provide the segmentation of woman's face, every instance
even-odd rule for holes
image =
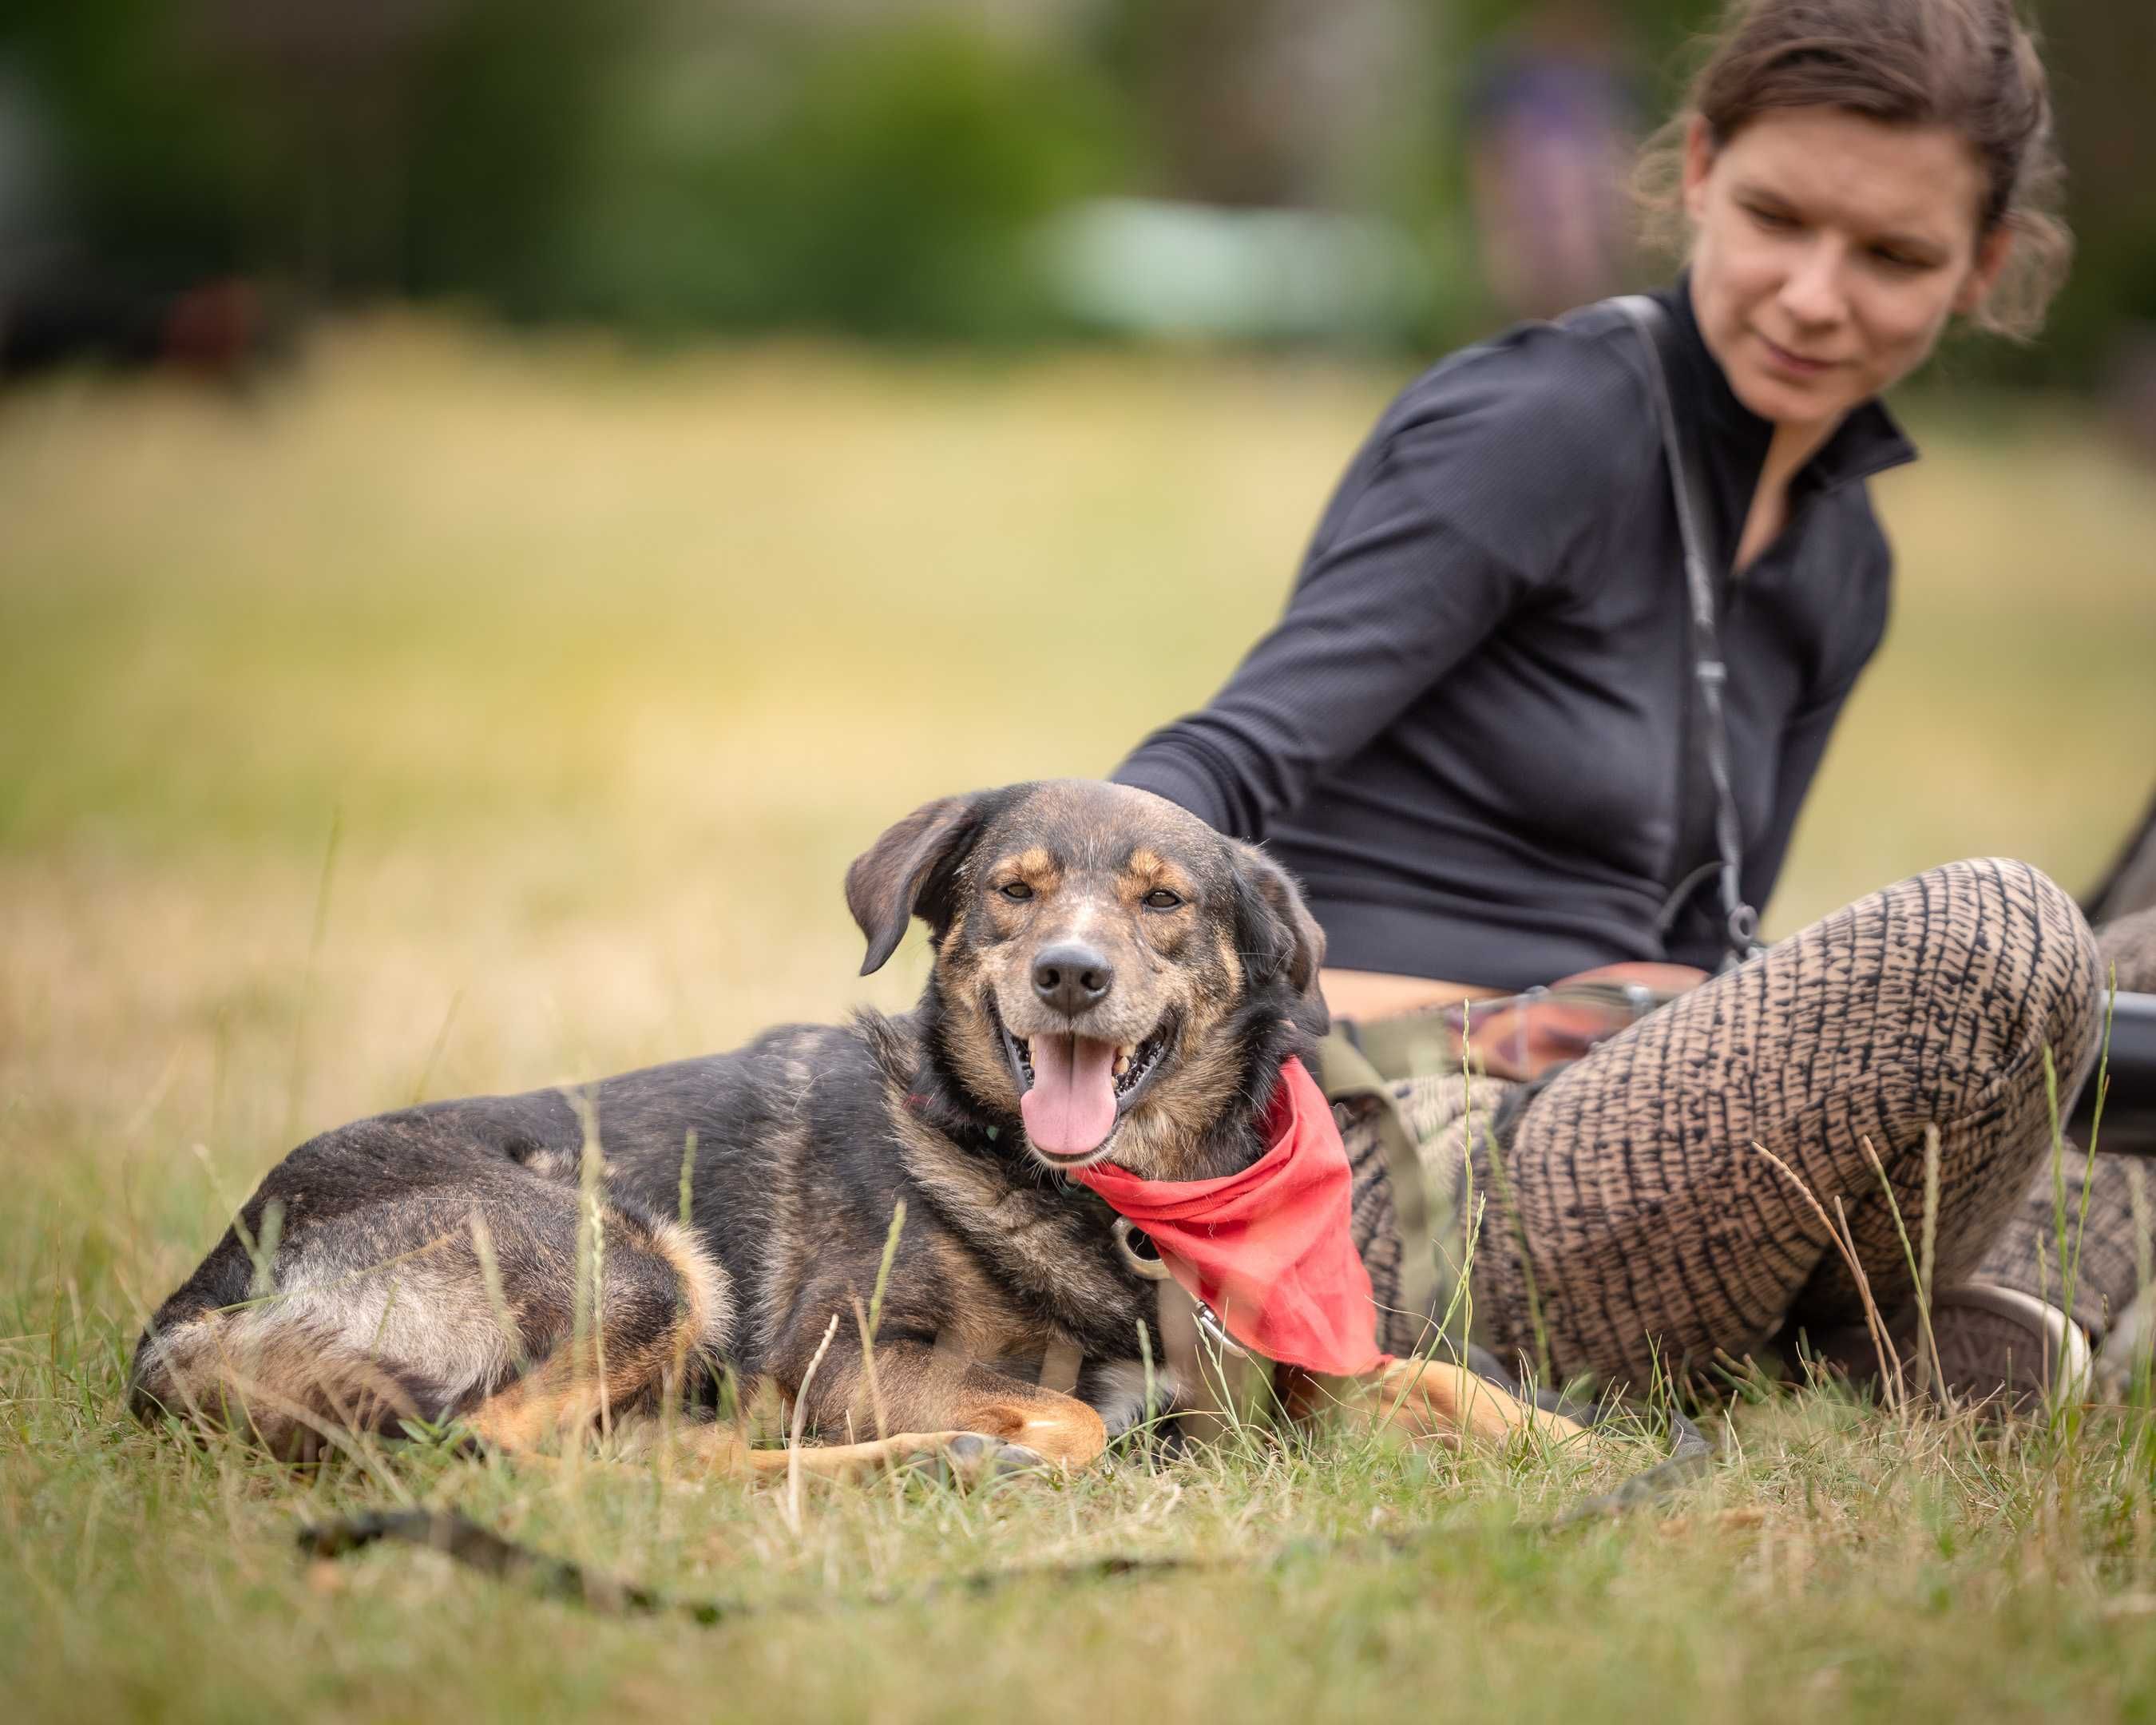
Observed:
[[[1835,108],[1799,108],[1771,112],[1748,122],[1717,151],[1697,118],[1686,141],[1683,194],[1694,232],[1691,287],[1696,319],[1738,398],[1751,410],[1781,425],[1828,425],[1913,370],[1928,355],[1951,315],[1974,307],[2004,263],[2010,236],[2003,227],[1980,240],[1977,223],[1985,182],[1976,157],[1958,135],[1943,126],[1893,126]]]

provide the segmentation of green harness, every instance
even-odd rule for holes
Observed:
[[[1414,1316],[1424,1332],[1414,1351],[1430,1352],[1434,1347],[1462,1359],[1470,1342],[1486,1343],[1466,1294],[1474,1218],[1466,1211],[1481,1209],[1464,1181],[1433,1177],[1404,1103],[1409,1081],[1452,1079],[1465,1085],[1473,1075],[1461,1066],[1448,1034],[1435,1014],[1414,1014],[1363,1025],[1338,1021],[1318,1051],[1319,1080],[1328,1101],[1367,1112],[1383,1154],[1401,1251],[1397,1306]],[[1499,1123],[1495,1110],[1471,1122],[1471,1137],[1496,1144]]]

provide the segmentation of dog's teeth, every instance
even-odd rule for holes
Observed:
[[[1131,1060],[1128,1054],[1119,1052],[1114,1062],[1113,1068],[1114,1075],[1118,1077],[1125,1076],[1130,1070]]]

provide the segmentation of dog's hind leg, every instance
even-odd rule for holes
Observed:
[[[849,1363],[850,1370],[834,1375],[828,1396],[819,1384],[819,1414],[829,1425],[842,1420],[853,1430],[875,1430],[880,1401],[884,1421],[912,1428],[952,1428],[1024,1450],[1055,1467],[1073,1471],[1092,1464],[1106,1449],[1106,1426],[1100,1413],[1086,1401],[949,1355],[930,1345],[901,1342],[880,1344],[875,1350],[876,1382],[873,1394],[858,1356]]]
[[[276,1457],[294,1461],[311,1461],[363,1435],[395,1435],[406,1421],[437,1416],[450,1398],[441,1383],[405,1363],[382,1359],[344,1343],[331,1327],[303,1318],[286,1323],[262,1307],[232,1307],[165,1313],[141,1342],[131,1375],[129,1404],[136,1416],[147,1424],[171,1415],[203,1432],[241,1431]]]
[[[751,1447],[728,1427],[691,1427],[676,1435],[679,1451],[694,1466],[722,1475],[765,1478],[788,1474],[797,1467],[805,1476],[827,1480],[860,1480],[885,1471],[929,1464],[945,1467],[969,1482],[996,1474],[1043,1466],[1047,1459],[1037,1451],[975,1431],[959,1430],[897,1433],[881,1439],[842,1444],[809,1444],[798,1449]]]
[[[677,1229],[603,1207],[588,1219],[578,1187],[468,1143],[429,1141],[403,1122],[366,1122],[314,1142],[275,1169],[237,1225],[154,1319],[136,1351],[130,1399],[139,1416],[175,1415],[201,1427],[247,1430],[274,1453],[305,1459],[363,1431],[393,1435],[408,1421],[472,1418],[482,1437],[506,1447],[528,1446],[557,1430],[656,1404],[693,1353],[721,1353],[730,1318],[730,1291],[722,1270]]]
[[[730,1315],[729,1290],[722,1270],[682,1230],[670,1223],[639,1222],[608,1210],[601,1230],[603,1246],[595,1258],[596,1292],[581,1326],[572,1317],[565,1335],[557,1322],[555,1348],[513,1380],[460,1414],[465,1427],[481,1441],[509,1451],[530,1450],[552,1439],[571,1440],[629,1414],[644,1414],[679,1398],[688,1371],[717,1365]]]
[[[811,1378],[808,1423],[821,1435],[880,1431],[883,1436],[788,1450],[751,1448],[731,1426],[694,1427],[677,1435],[696,1464],[726,1473],[767,1476],[797,1468],[813,1477],[849,1478],[924,1461],[938,1463],[965,1479],[1042,1466],[1075,1471],[1096,1461],[1106,1446],[1102,1416],[1087,1403],[944,1353],[925,1343],[888,1342],[877,1345],[873,1389],[858,1347],[834,1353]]]
[[[1084,1401],[978,1363],[926,1343],[889,1340],[875,1347],[873,1383],[858,1348],[831,1360],[813,1381],[810,1414],[819,1430],[858,1435],[898,1427],[899,1436],[835,1447],[860,1451],[867,1461],[879,1447],[927,1449],[988,1466],[1048,1465],[1067,1471],[1085,1467],[1098,1458],[1106,1447],[1106,1426],[1099,1411]]]

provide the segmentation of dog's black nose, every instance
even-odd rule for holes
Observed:
[[[1074,1015],[1096,1005],[1109,993],[1115,975],[1106,957],[1096,949],[1078,942],[1064,942],[1037,953],[1032,972],[1033,986],[1038,997],[1053,1009]]]

